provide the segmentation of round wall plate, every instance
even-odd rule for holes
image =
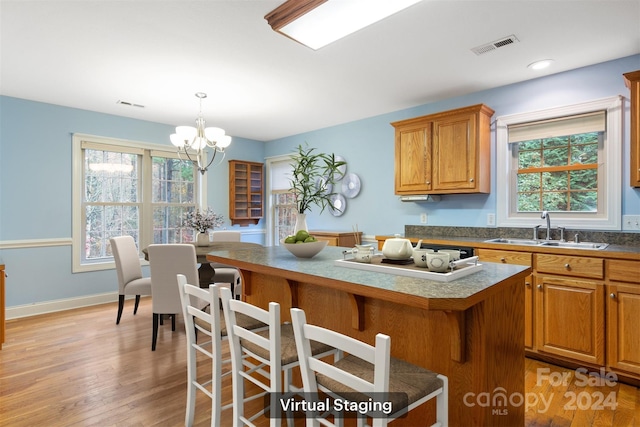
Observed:
[[[316,188],[323,191],[321,192],[324,194],[328,194],[332,193],[333,188],[333,184],[330,183],[328,178],[326,177],[322,177],[317,179],[316,184]]]
[[[339,169],[335,177],[334,175],[334,181],[338,181],[342,179],[345,175],[347,167],[347,165],[344,158],[341,156],[336,155],[335,157],[335,161],[345,162],[346,163],[337,168]]]
[[[359,193],[361,188],[361,184],[360,179],[355,173],[349,173],[345,175],[345,176],[342,182],[342,194],[348,198],[352,198],[356,197]]]
[[[346,209],[346,200],[342,194],[335,194],[331,196],[331,200],[334,207],[333,210],[330,206],[329,209],[330,213],[334,216],[341,216]]]

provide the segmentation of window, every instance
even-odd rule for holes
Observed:
[[[74,172],[73,213],[73,272],[111,268],[112,258],[109,243],[111,237],[126,234],[133,236],[139,249],[153,243],[172,243],[191,242],[194,238],[194,230],[181,228],[183,214],[197,207],[197,172],[190,161],[182,161],[172,149],[163,150],[160,146],[82,135],[73,135]]]
[[[570,106],[497,118],[497,212],[498,226],[519,227],[540,224],[540,212],[546,210],[553,213],[553,217],[559,225],[587,229],[620,230],[621,194],[622,97],[617,97]]]
[[[296,217],[296,205],[294,195],[290,190],[291,163],[292,161],[291,156],[281,156],[276,158],[267,159],[266,163],[267,167],[267,186],[269,198],[267,229],[267,245],[277,245],[280,240],[292,233],[295,225]]]

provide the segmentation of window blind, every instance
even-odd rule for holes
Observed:
[[[513,125],[508,127],[508,143],[514,143],[537,139],[557,137],[592,132],[604,132],[606,128],[606,115],[605,111],[598,111],[589,113],[546,120]]]

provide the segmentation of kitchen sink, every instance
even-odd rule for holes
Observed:
[[[495,243],[504,243],[508,244],[527,245],[536,245],[540,244],[540,240],[524,239],[513,239],[501,238],[498,238],[494,239],[487,240],[484,242]]]
[[[610,245],[605,243],[581,242],[570,242],[548,241],[544,241],[540,243],[540,246],[559,247],[569,248],[590,249],[600,250],[604,249]]]
[[[570,248],[581,249],[603,250],[610,245],[605,243],[583,242],[576,242],[549,240],[518,239],[500,238],[496,238],[494,239],[486,240],[487,243],[498,243],[518,245],[543,246],[550,247]]]

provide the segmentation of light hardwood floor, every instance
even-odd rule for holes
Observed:
[[[151,352],[151,300],[144,297],[137,315],[132,315],[133,301],[127,301],[120,325],[115,325],[116,303],[8,321],[6,339],[0,354],[0,426],[183,426],[186,395],[186,342],[182,320],[178,319],[176,331],[172,333],[169,320],[160,329],[157,351]],[[525,426],[640,426],[640,390],[626,384],[580,386],[583,381],[571,370],[528,359],[525,372],[526,400],[534,404],[526,412]],[[198,392],[196,424],[201,427],[209,424],[210,400]],[[615,410],[610,409],[611,400],[601,402],[602,409],[597,408],[601,394],[605,398],[611,394],[617,405]],[[223,401],[230,401],[230,380],[224,380]],[[230,425],[230,411],[223,412],[223,426]],[[266,418],[261,418],[259,425],[267,425]],[[562,375],[568,376],[566,381],[559,380]]]

